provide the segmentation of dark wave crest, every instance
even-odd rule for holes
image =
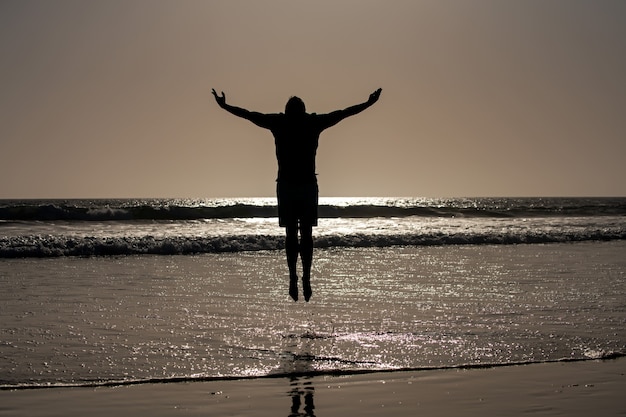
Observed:
[[[78,205],[57,204],[23,205],[0,207],[0,219],[18,221],[105,221],[136,220],[189,220],[230,218],[277,217],[277,208],[272,206],[237,204],[226,206],[184,207],[186,206],[168,205],[162,206],[154,205],[87,207]]]
[[[323,218],[352,217],[358,218],[373,217],[401,217],[410,216],[433,217],[484,217],[503,218],[557,216],[626,216],[626,198],[484,198],[462,199],[364,199],[348,204],[320,204],[319,215]],[[175,200],[154,200],[8,200],[0,201],[0,220],[9,221],[108,221],[131,220],[184,220],[268,217],[277,217],[276,204],[265,201],[256,203],[252,200],[208,200],[192,203]]]

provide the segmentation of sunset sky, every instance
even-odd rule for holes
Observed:
[[[384,88],[378,104],[322,133],[316,162],[321,196],[626,196],[626,1],[384,0],[250,0],[198,1],[194,0],[0,1],[0,198],[183,197],[259,197],[275,195],[276,164],[271,133],[219,109],[209,91],[225,91],[228,103],[262,112],[282,112],[289,96],[302,96],[310,112],[324,113],[364,101],[378,87]]]

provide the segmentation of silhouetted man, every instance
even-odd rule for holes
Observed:
[[[285,113],[271,114],[262,114],[227,104],[225,94],[218,95],[213,88],[212,93],[220,107],[235,115],[246,119],[260,127],[270,130],[274,137],[278,167],[277,190],[279,225],[286,228],[286,254],[290,277],[289,295],[296,301],[298,300],[297,276],[296,267],[299,252],[303,269],[303,293],[307,303],[312,295],[310,283],[310,275],[313,253],[312,227],[318,224],[318,188],[315,167],[315,160],[319,137],[322,131],[336,124],[345,118],[359,113],[372,105],[379,99],[382,89],[375,90],[366,102],[326,114],[306,113],[304,102],[298,97],[291,97],[286,104]],[[298,242],[298,230],[300,235],[300,242]]]

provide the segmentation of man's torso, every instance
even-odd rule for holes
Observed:
[[[291,117],[280,113],[270,129],[275,139],[276,154],[278,165],[278,181],[282,182],[303,183],[316,183],[316,166],[315,162],[319,139],[323,129],[316,114],[306,114],[299,117]]]

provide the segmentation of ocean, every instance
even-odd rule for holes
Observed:
[[[607,359],[626,355],[626,198],[321,198],[319,226],[314,230],[313,297],[309,303],[291,301],[288,295],[288,273],[284,254],[283,231],[278,225],[274,198],[234,199],[0,200],[0,389],[138,384],[142,383],[431,369],[501,366],[540,362]]]

